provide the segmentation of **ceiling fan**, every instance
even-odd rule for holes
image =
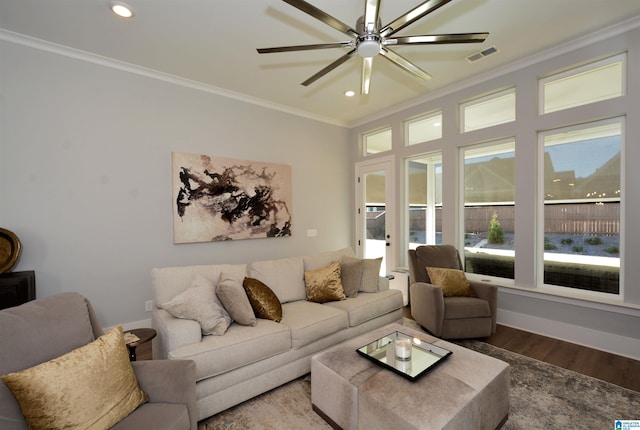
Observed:
[[[357,53],[362,57],[362,69],[361,94],[368,95],[371,78],[373,58],[379,54],[404,70],[423,80],[427,80],[431,78],[429,74],[408,60],[388,48],[392,46],[405,45],[438,44],[481,43],[488,37],[489,33],[472,33],[405,36],[392,37],[395,33],[439,8],[452,0],[428,0],[382,27],[379,16],[380,0],[365,0],[365,6],[364,15],[357,20],[356,30],[314,6],[302,0],[282,0],[290,5],[302,11],[352,38],[352,40],[342,42],[278,47],[256,49],[260,54],[335,48],[351,48],[348,52],[300,84],[307,86],[347,61]]]

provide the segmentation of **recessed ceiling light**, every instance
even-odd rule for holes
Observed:
[[[352,90],[349,90],[345,91],[344,95],[347,97],[353,97],[355,94],[356,93]]]
[[[120,17],[129,18],[133,17],[134,13],[133,8],[127,4],[123,2],[117,1],[110,2],[110,7],[113,12]]]

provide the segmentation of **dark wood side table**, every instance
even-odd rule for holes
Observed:
[[[126,345],[128,349],[129,353],[129,357],[130,361],[136,361],[136,347],[147,342],[151,341],[156,335],[156,330],[152,328],[139,328],[125,331],[124,333],[132,333],[140,339],[134,342],[129,343]]]

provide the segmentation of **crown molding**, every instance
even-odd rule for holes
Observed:
[[[0,28],[0,40],[3,41],[62,56],[141,76],[216,95],[301,117],[341,127],[347,127],[347,122],[312,114],[308,112],[293,108],[222,88],[170,74],[156,70],[77,49]]]

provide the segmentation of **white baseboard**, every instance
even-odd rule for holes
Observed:
[[[626,337],[614,334],[555,321],[506,310],[498,309],[497,320],[499,324],[515,328],[599,350],[623,356],[637,360],[640,360],[640,339]]]

